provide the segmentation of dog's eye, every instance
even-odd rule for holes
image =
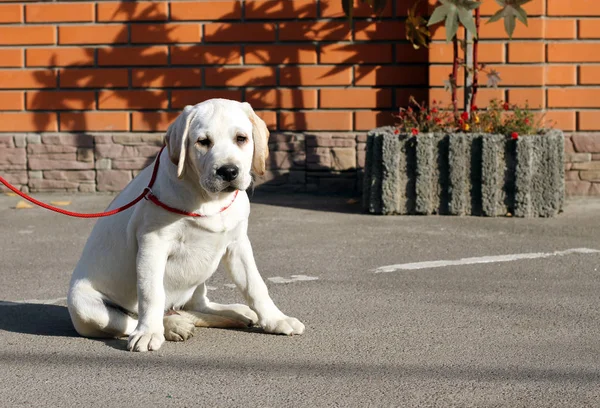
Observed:
[[[209,147],[211,144],[211,142],[209,138],[205,138],[203,139],[198,139],[197,144],[198,144],[205,147]]]
[[[247,142],[248,138],[246,136],[242,135],[237,135],[236,138],[237,143],[238,143],[242,144]]]

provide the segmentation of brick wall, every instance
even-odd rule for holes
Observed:
[[[125,136],[152,145],[184,106],[216,96],[250,102],[274,133],[268,183],[308,190],[347,189],[358,187],[365,130],[393,123],[392,113],[413,94],[424,100],[449,98],[441,86],[450,70],[451,47],[443,41],[443,28],[435,31],[431,49],[415,51],[404,39],[404,18],[413,0],[391,0],[376,24],[367,5],[359,7],[351,26],[343,16],[339,0],[223,0],[219,1],[57,2],[0,2],[0,134],[0,171],[24,189],[106,190],[120,185],[149,161],[150,151],[122,143]],[[479,106],[494,96],[513,102],[528,102],[566,131],[600,131],[600,89],[594,75],[600,49],[600,34],[595,35],[594,25],[600,9],[587,0],[535,0],[526,6],[530,15],[529,28],[518,26],[512,43],[505,40],[502,23],[482,26],[482,60],[500,71],[503,80],[499,89],[481,89]],[[576,193],[600,194],[594,180],[579,179]],[[588,172],[598,168],[598,151],[589,152]],[[496,10],[496,1],[484,0],[482,8],[486,16]],[[112,143],[109,158],[101,146]],[[577,176],[593,177],[582,170]],[[584,156],[568,156],[576,161]]]

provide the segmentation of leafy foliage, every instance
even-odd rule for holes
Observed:
[[[532,0],[496,0],[497,2],[502,8],[489,19],[487,23],[491,23],[499,20],[503,17],[505,29],[511,40],[516,26],[516,18],[526,26],[528,25],[527,20],[527,13],[521,6]]]
[[[474,21],[472,11],[480,6],[481,3],[470,0],[439,0],[441,4],[433,12],[428,23],[428,26],[433,25],[445,20],[446,38],[449,43],[456,35],[460,24],[461,24],[475,37],[477,37],[477,32]]]
[[[406,37],[411,43],[415,49],[419,49],[422,46],[427,48],[432,35],[426,25],[427,21],[421,15],[417,15],[416,10],[420,2],[420,0],[414,3],[412,8],[408,10],[406,24]]]

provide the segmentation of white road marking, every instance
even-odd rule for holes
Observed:
[[[313,277],[305,275],[291,275],[291,279],[289,279],[281,277],[272,277],[268,278],[268,280],[274,283],[289,283],[301,281],[309,281],[318,280],[318,277]]]
[[[458,259],[459,260],[444,260],[390,265],[377,268],[373,273],[385,273],[394,272],[402,270],[414,270],[436,268],[449,266],[466,265],[491,263],[517,261],[515,260],[546,258],[557,256],[563,256],[573,254],[589,254],[600,253],[600,250],[585,248],[573,248],[562,251],[558,251],[547,253],[528,253],[478,257]]]
[[[16,301],[0,301],[0,306],[18,306],[24,304],[42,304],[51,305],[64,301],[66,301],[67,297],[60,297],[62,298],[50,299],[41,300],[37,299],[33,299]]]

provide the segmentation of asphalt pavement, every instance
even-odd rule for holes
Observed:
[[[454,217],[386,217],[361,214],[359,204],[349,198],[259,193],[254,194],[249,232],[257,263],[275,301],[284,312],[306,323],[305,335],[290,337],[264,334],[259,330],[198,329],[192,339],[183,343],[165,343],[158,352],[128,353],[125,340],[95,340],[79,337],[71,325],[65,303],[69,278],[95,220],[73,219],[37,208],[14,210],[18,197],[0,196],[0,407],[452,407],[600,407],[600,200],[570,200],[564,213],[553,219]],[[108,195],[35,195],[45,201],[70,201],[69,210],[93,212],[103,210],[113,197]],[[211,300],[224,303],[243,301],[221,270],[209,281]]]

